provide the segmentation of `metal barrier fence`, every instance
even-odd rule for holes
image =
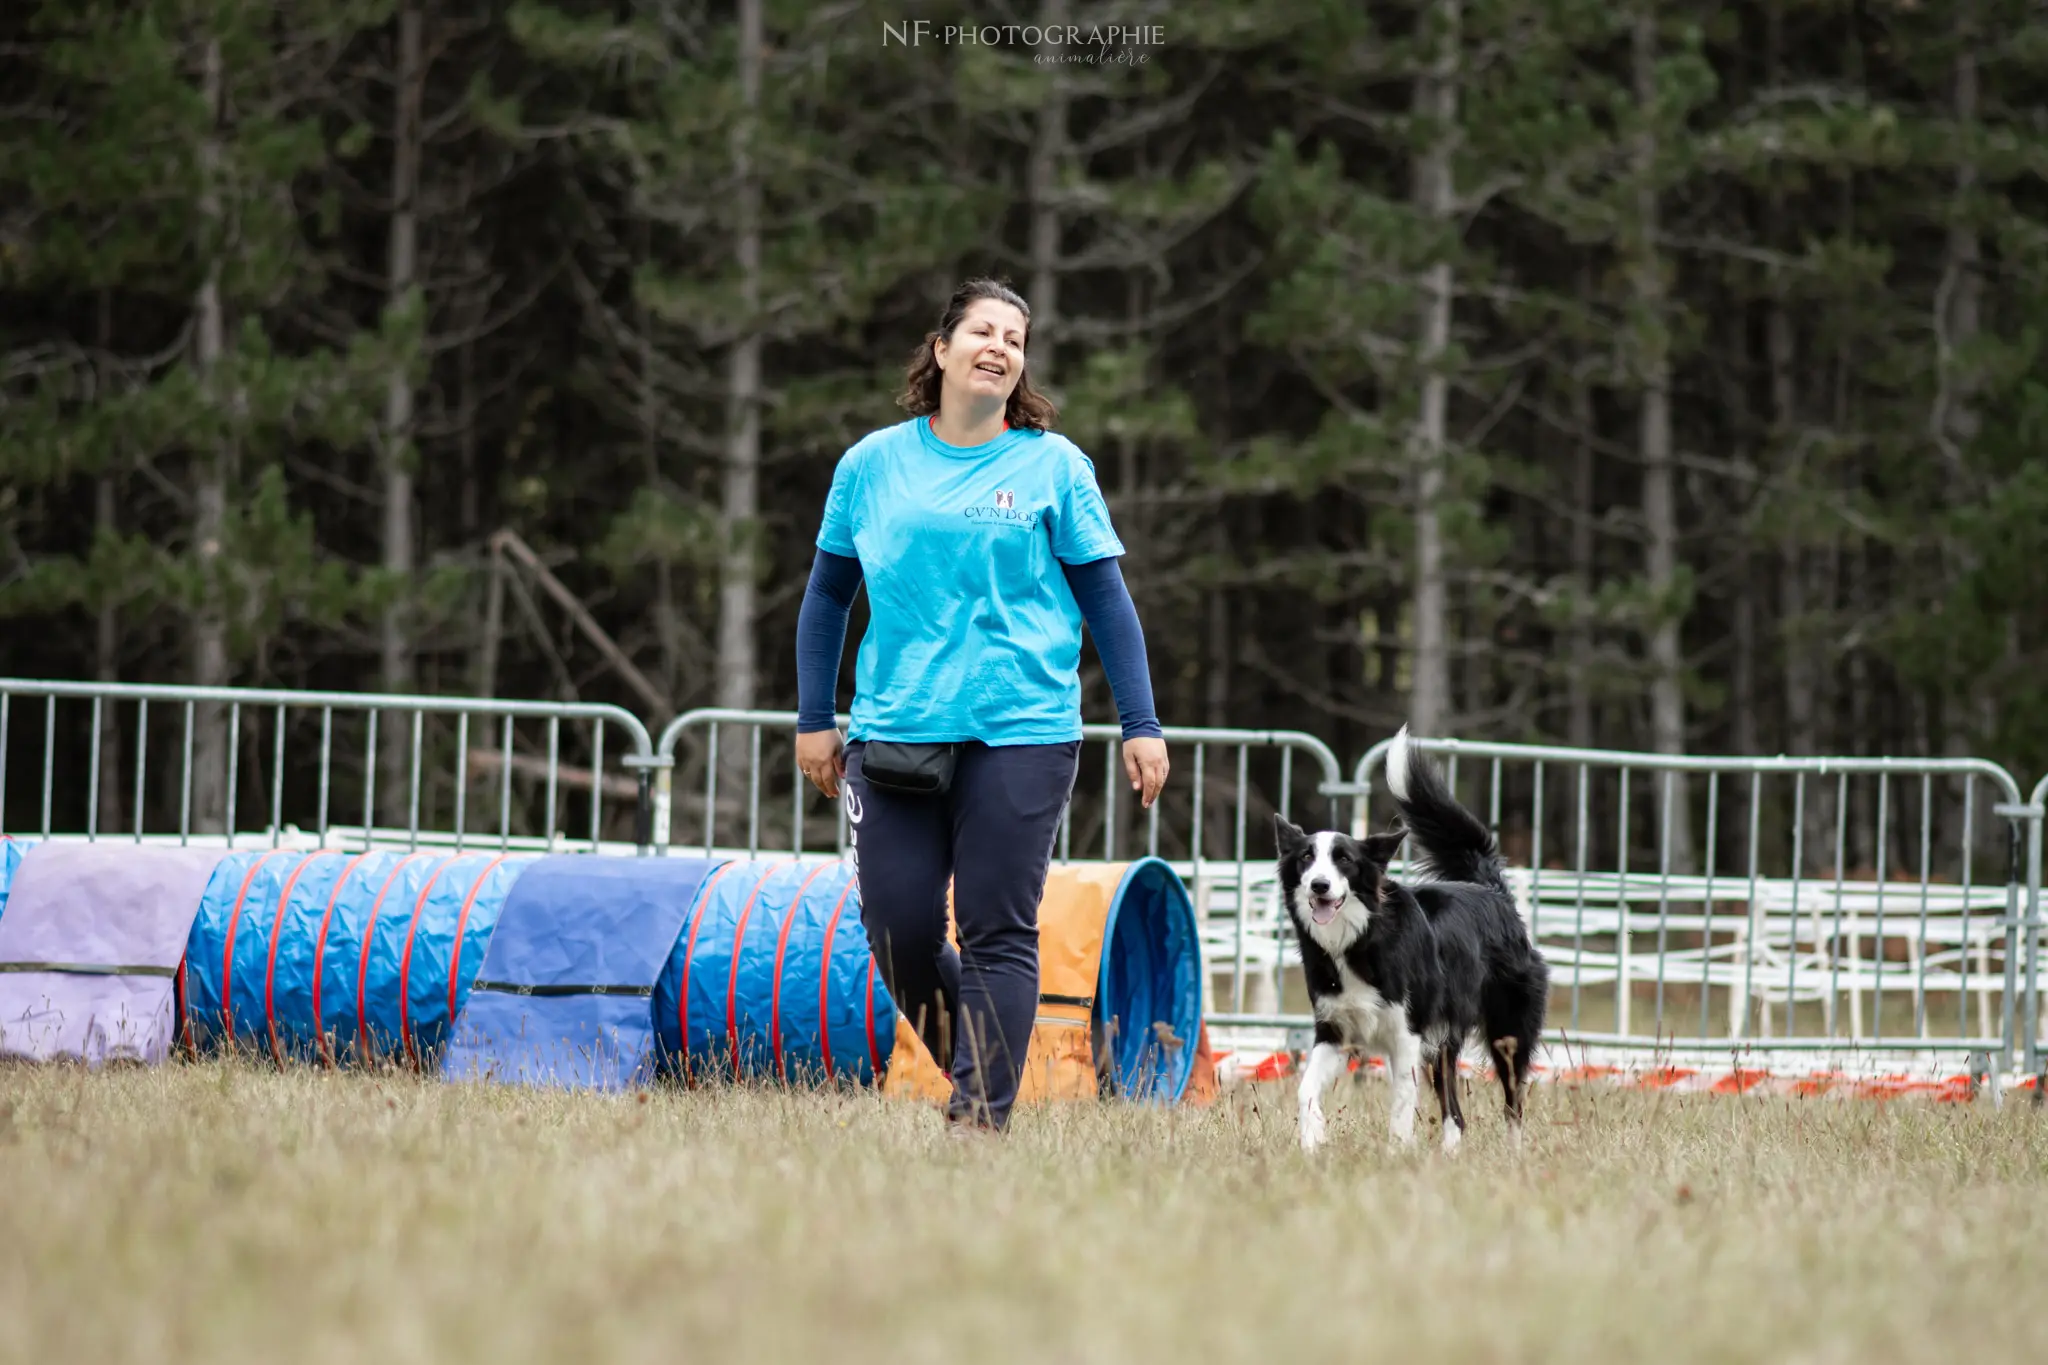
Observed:
[[[2028,921],[2024,1035],[2027,1049],[2021,1065],[2035,1079],[2037,1099],[2048,1096],[2048,1038],[2044,1038],[2040,1001],[2041,979],[2041,956],[2048,947],[2048,904],[2044,904],[2043,886],[2044,824],[2048,824],[2048,776],[2044,776],[2030,794],[2027,882]]]
[[[1190,885],[1212,973],[1230,979],[1230,1011],[1214,1017],[1227,1024],[1245,1006],[1248,981],[1277,981],[1280,949],[1267,930],[1271,922],[1272,814],[1315,810],[1308,819],[1340,821],[1346,785],[1336,755],[1316,737],[1300,732],[1167,727],[1175,769],[1167,790],[1148,812],[1139,810],[1124,773],[1118,726],[1084,725],[1081,773],[1060,829],[1058,859],[1158,856],[1173,864]],[[795,712],[704,709],[678,716],[658,738],[654,827],[657,843],[666,846],[679,801],[689,806],[680,816],[707,854],[725,848],[752,856],[764,847],[801,853],[809,848],[806,831],[829,825],[833,850],[844,852],[846,832],[842,809],[823,810],[824,801],[794,764]]]
[[[1553,1029],[1571,1042],[1597,1046],[1812,1053],[1971,1054],[1981,1064],[2008,1066],[2020,1050],[2034,1069],[2037,933],[2022,933],[2023,850],[2038,846],[2041,788],[2028,804],[2005,769],[1980,759],[1806,758],[1705,758],[1442,740],[1416,741],[1440,761],[1463,799],[1498,831],[1511,864],[1510,881],[1554,973]],[[1355,770],[1354,828],[1366,825],[1386,741],[1371,749]],[[2017,1007],[2028,1000],[2023,1036]]]
[[[2041,1075],[2048,1056],[2040,1006],[2041,956],[2048,946],[2042,867],[2046,778],[2024,803],[2005,769],[1976,759],[1708,758],[1422,739],[1502,839],[1512,884],[1554,972],[1556,1037],[1595,1047],[1967,1055]],[[637,717],[615,706],[371,694],[0,679],[0,832],[191,842],[512,848],[662,854],[676,841],[729,855],[845,849],[844,814],[811,789],[793,764],[794,712],[703,709],[675,718],[654,742]],[[1288,920],[1277,903],[1270,815],[1362,831],[1372,813],[1382,742],[1346,777],[1329,746],[1306,732],[1169,728],[1175,776],[1152,811],[1139,811],[1123,772],[1118,728],[1088,725],[1081,774],[1060,831],[1060,860],[1162,856],[1188,881],[1202,929],[1210,1023],[1244,1033],[1309,1027]]]
[[[645,819],[654,753],[646,729],[630,712],[611,706],[372,694],[0,679],[0,833],[82,833],[87,837],[236,843],[240,840],[401,845],[441,844],[553,850],[569,840],[566,808],[581,804],[578,846],[600,849],[623,813],[634,847],[652,849]],[[625,753],[614,755],[635,777],[604,776],[609,731],[623,734]],[[83,739],[60,723],[60,709],[89,708]],[[495,795],[495,819],[472,830],[472,807],[487,807]],[[471,744],[473,717],[497,727]],[[335,813],[361,811],[359,827],[334,823]],[[262,824],[252,832],[242,818],[253,805]],[[579,788],[586,794],[579,804],[564,795]]]

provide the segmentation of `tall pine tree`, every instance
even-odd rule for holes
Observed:
[[[0,463],[16,488],[55,488],[67,480],[135,470],[163,495],[128,531],[104,524],[87,554],[42,556],[0,594],[0,611],[16,613],[105,604],[117,581],[131,608],[169,607],[182,623],[173,677],[205,686],[225,685],[258,661],[292,620],[330,627],[355,608],[353,574],[316,546],[308,516],[293,505],[278,458],[288,446],[359,447],[371,434],[376,366],[405,346],[404,335],[361,337],[340,351],[295,334],[286,321],[293,298],[320,284],[301,183],[330,153],[317,116],[339,52],[388,6],[343,0],[294,7],[282,23],[273,8],[234,0],[159,0],[146,4],[47,4],[34,18],[37,119],[25,122],[9,149],[10,174],[37,209],[9,253],[11,289],[101,299],[107,321],[72,319],[60,334],[67,364],[28,366],[0,417]],[[221,709],[203,706],[194,720],[192,806],[197,828],[217,827],[224,815],[229,739]]]

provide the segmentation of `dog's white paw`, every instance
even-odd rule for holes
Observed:
[[[1299,1135],[1302,1148],[1305,1153],[1314,1153],[1327,1139],[1327,1123],[1320,1104],[1312,1103],[1301,1108],[1299,1119]]]
[[[1462,1140],[1462,1127],[1454,1121],[1448,1121],[1444,1126],[1442,1141],[1442,1152],[1447,1155],[1453,1155],[1459,1150]]]
[[[1415,1144],[1414,1120],[1412,1115],[1396,1116],[1390,1123],[1389,1132],[1390,1140],[1395,1147],[1402,1149],[1412,1149]]]

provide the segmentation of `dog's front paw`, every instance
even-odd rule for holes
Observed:
[[[1327,1139],[1327,1123],[1320,1104],[1312,1103],[1302,1107],[1299,1118],[1299,1137],[1303,1152],[1313,1154]]]
[[[1445,1155],[1455,1155],[1461,1145],[1462,1137],[1462,1126],[1453,1120],[1444,1124],[1441,1149]]]

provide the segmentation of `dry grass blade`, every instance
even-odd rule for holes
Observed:
[[[934,1111],[866,1096],[728,1091],[608,1097],[208,1064],[93,1075],[72,1069],[0,1070],[0,1360],[116,1362],[539,1361],[1067,1361],[1349,1359],[1634,1361],[2039,1358],[2048,1347],[2048,1317],[2033,1310],[2048,1234],[2048,1128],[2033,1109],[1667,1097],[1536,1087],[1524,1153],[1509,1151],[1493,1090],[1470,1096],[1475,1129],[1458,1159],[1385,1152],[1380,1084],[1337,1088],[1330,1149],[1310,1162],[1294,1148],[1289,1093],[1240,1093],[1212,1111],[1169,1113],[1108,1104],[1030,1111],[1002,1143],[950,1143]]]

